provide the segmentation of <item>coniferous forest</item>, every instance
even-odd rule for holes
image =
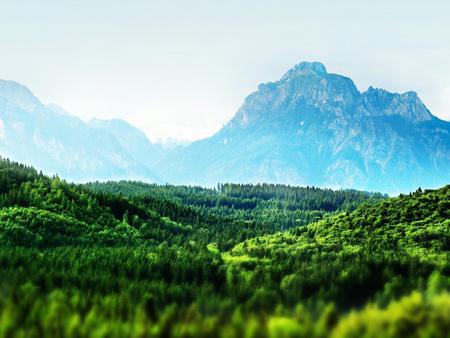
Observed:
[[[264,184],[260,185],[220,184],[214,189],[184,186],[156,185],[127,181],[78,185],[44,175],[29,167],[3,159],[0,165],[0,337],[426,337],[450,337],[450,185],[436,190],[419,190],[410,194],[391,197],[377,193]]]

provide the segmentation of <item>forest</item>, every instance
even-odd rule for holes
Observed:
[[[220,184],[214,188],[146,184],[129,181],[77,184],[44,175],[32,168],[2,158],[0,162],[0,337],[344,337],[450,337],[450,185],[434,190],[419,189],[413,193],[392,197],[377,193],[265,184]]]

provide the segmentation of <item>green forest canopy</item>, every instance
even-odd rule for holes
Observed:
[[[0,160],[0,337],[244,337],[448,337],[450,330],[450,185],[438,190],[427,190],[392,198],[375,193],[292,187],[276,185],[245,185],[223,184],[214,189],[150,185],[138,182],[114,182],[77,185],[43,175],[28,167],[5,160]]]

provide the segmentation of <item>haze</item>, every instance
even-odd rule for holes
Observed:
[[[211,135],[231,118],[247,96],[262,82],[276,81],[290,67],[303,60],[316,60],[324,63],[329,71],[350,76],[361,91],[370,85],[400,92],[415,90],[434,115],[450,121],[450,26],[448,22],[450,3],[446,1],[421,2],[403,1],[315,1],[180,1],[48,1],[31,2],[14,0],[0,2],[0,78],[18,81],[27,86],[44,102],[54,102],[80,118],[122,118],[142,129],[152,141],[191,141]]]

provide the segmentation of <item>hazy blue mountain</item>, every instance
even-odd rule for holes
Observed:
[[[32,93],[29,89],[15,82],[0,80],[0,155],[24,163],[32,165],[48,174],[56,173],[61,177],[74,181],[121,179],[141,179],[149,181],[155,181],[156,177],[148,168],[146,163],[150,162],[154,147],[149,146],[149,142],[141,132],[125,122],[118,121],[94,121],[87,123],[78,118],[71,115],[56,105],[44,105]],[[146,155],[139,154],[142,150]]]
[[[88,123],[90,126],[98,130],[111,133],[124,149],[137,161],[147,166],[153,165],[155,161],[158,161],[163,156],[164,152],[161,146],[152,144],[141,130],[133,126],[127,122],[121,119],[102,120],[98,119],[91,119]]]
[[[418,187],[436,187],[450,182],[450,124],[433,116],[414,92],[399,94],[373,88],[361,93],[350,79],[340,75],[328,73],[323,64],[303,62],[291,69],[279,81],[259,85],[257,91],[248,96],[242,106],[231,121],[214,136],[179,149],[171,153],[154,168],[164,174],[164,178],[173,183],[214,185],[218,182],[266,182],[373,190],[393,193],[414,190]]]
[[[303,62],[289,70],[279,81],[263,84],[247,98],[232,120],[214,136],[185,146],[165,149],[151,143],[141,131],[122,120],[92,120],[87,123],[71,115],[56,105],[44,105],[25,87],[13,81],[0,81],[0,155],[32,165],[50,174],[55,173],[66,179],[77,181],[119,179],[133,179],[213,186],[220,182],[264,182],[371,190],[393,193],[414,190],[420,187],[435,187],[450,183],[450,124],[433,116],[414,92],[399,94],[371,87],[361,94],[350,78],[328,73],[323,64]]]

